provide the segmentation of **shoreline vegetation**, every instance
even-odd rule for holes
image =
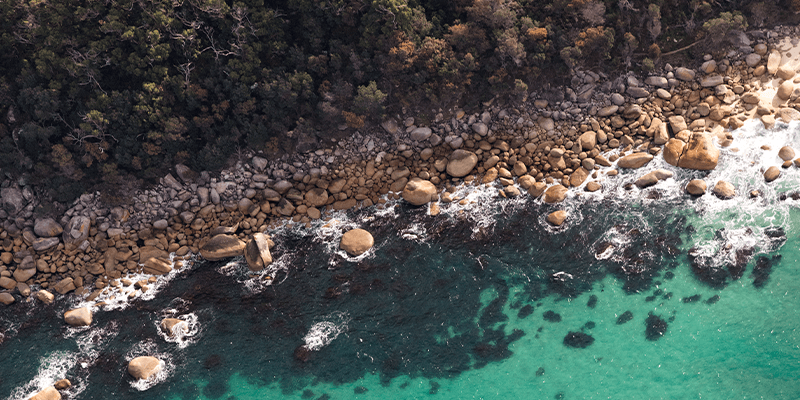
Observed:
[[[565,199],[569,190],[602,191],[604,177],[616,175],[619,168],[639,169],[655,157],[664,157],[670,165],[706,171],[715,168],[720,147],[728,147],[735,139],[730,131],[757,117],[769,128],[780,121],[800,120],[796,71],[800,64],[797,27],[777,27],[750,38],[739,36],[741,46],[721,55],[708,55],[697,68],[665,66],[660,72],[641,76],[630,73],[615,77],[576,68],[568,85],[538,96],[506,102],[496,99],[485,102],[481,110],[470,113],[456,109],[448,119],[442,111],[431,119],[388,117],[380,123],[381,134],[355,134],[337,141],[335,146],[292,155],[286,160],[271,161],[248,152],[234,167],[215,174],[194,171],[180,162],[154,188],[138,191],[121,205],[107,206],[99,193],[85,193],[58,218],[33,217],[37,201],[29,186],[11,184],[0,189],[4,216],[0,257],[0,301],[11,308],[16,301],[50,304],[65,297],[90,302],[105,293],[125,291],[131,299],[142,294],[163,275],[180,268],[198,254],[209,261],[244,255],[251,270],[259,271],[271,263],[269,229],[288,220],[299,225],[328,217],[329,211],[384,205],[387,200],[401,199],[437,215],[440,203],[465,202],[453,195],[458,185],[491,185],[500,197],[530,196],[555,205]],[[732,196],[736,188],[728,183],[695,180],[685,189],[693,195]],[[365,252],[374,242],[369,232],[359,230],[343,237],[342,248],[354,256]],[[765,181],[775,180],[781,169],[800,166],[791,146],[781,150],[783,163],[765,171]],[[91,325],[92,309],[83,307],[65,312],[65,322],[77,326]],[[658,170],[639,177],[630,184],[644,188],[670,176],[670,171]],[[132,369],[144,377],[156,372],[160,365],[157,359],[145,359]],[[559,226],[568,215],[560,209],[547,216],[547,222]],[[127,278],[136,272],[151,276],[134,282]]]

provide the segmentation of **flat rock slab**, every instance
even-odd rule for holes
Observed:
[[[244,253],[245,243],[240,240],[236,237],[231,235],[221,234],[215,236],[206,243],[200,250],[201,255],[207,260],[214,261],[242,255]]]
[[[619,167],[633,169],[639,168],[645,165],[653,159],[653,155],[646,153],[641,152],[639,153],[634,153],[623,157],[619,159],[618,164]]]

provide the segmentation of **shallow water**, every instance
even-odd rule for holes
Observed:
[[[668,399],[799,399],[800,339],[796,324],[800,302],[797,263],[800,252],[800,209],[791,195],[800,180],[800,172],[790,167],[776,183],[764,184],[760,170],[779,163],[777,149],[798,143],[800,128],[795,124],[765,131],[753,123],[734,133],[735,143],[723,152],[718,169],[709,173],[677,170],[658,158],[642,169],[606,179],[602,195],[573,190],[563,206],[570,214],[564,226],[555,229],[544,223],[544,216],[559,207],[527,199],[497,200],[495,188],[464,188],[459,193],[475,202],[466,206],[444,205],[440,217],[426,216],[426,210],[393,203],[390,208],[337,214],[335,223],[309,229],[285,227],[273,232],[276,262],[271,270],[251,278],[241,258],[227,263],[199,263],[165,280],[156,296],[97,312],[92,328],[66,328],[59,318],[67,304],[34,307],[23,305],[0,309],[0,398],[22,399],[65,376],[75,384],[64,398],[243,399],[441,398]],[[371,231],[377,244],[368,254],[353,259],[336,248],[342,232],[357,226]],[[701,177],[712,187],[721,178],[737,185],[737,198],[723,201],[709,194],[695,200],[681,191],[688,179]],[[128,360],[147,353],[165,360],[165,370],[149,382],[135,382],[124,372]],[[655,167],[673,170],[676,176],[649,189],[627,189],[625,185]],[[166,316],[189,320],[189,334],[170,340],[157,325]],[[763,196],[750,200],[749,190],[760,190]],[[772,150],[759,149],[766,142]]]

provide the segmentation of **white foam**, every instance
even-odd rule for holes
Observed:
[[[440,203],[440,215],[450,218],[464,218],[472,223],[473,236],[488,233],[494,226],[498,215],[513,213],[522,207],[529,198],[525,195],[499,201],[498,196],[500,188],[496,183],[476,185],[462,184],[450,196],[458,201],[447,203]],[[526,192],[520,189],[521,193]]]
[[[186,324],[177,324],[173,328],[171,335],[164,331],[160,326],[161,320],[156,321],[156,330],[161,337],[167,342],[177,344],[178,348],[183,349],[195,343],[199,340],[199,334],[201,331],[201,325],[198,316],[194,313],[190,313],[182,315],[176,315],[176,310],[164,310],[167,312],[163,313],[163,317],[175,318],[182,320]]]
[[[304,337],[305,345],[309,350],[316,351],[327,345],[335,339],[348,328],[347,324],[350,320],[349,314],[342,312],[335,312],[327,316],[323,317],[323,320],[315,323]]]
[[[146,379],[131,380],[130,385],[138,391],[145,391],[164,381],[174,372],[175,366],[172,355],[166,352],[159,352],[158,347],[153,341],[148,340],[137,344],[125,355],[126,363],[139,356],[151,356],[160,360],[160,371]]]
[[[75,352],[61,351],[55,351],[40,360],[40,365],[36,375],[33,379],[23,386],[15,389],[7,400],[20,400],[27,399],[49,386],[53,386],[55,382],[65,377],[68,371],[72,369],[77,362],[79,354]]]

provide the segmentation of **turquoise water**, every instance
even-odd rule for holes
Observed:
[[[272,286],[248,275],[242,259],[227,263],[200,263],[169,278],[154,297],[96,313],[92,328],[65,328],[58,317],[68,305],[28,306],[0,310],[0,396],[20,400],[65,376],[77,384],[64,398],[245,399],[416,399],[420,398],[473,399],[795,399],[800,398],[800,338],[798,334],[800,231],[800,201],[793,199],[800,173],[792,167],[775,183],[764,184],[759,171],[777,163],[777,149],[800,140],[799,126],[780,125],[771,132],[752,125],[736,132],[733,148],[724,150],[719,168],[711,173],[679,171],[656,159],[641,171],[626,171],[605,181],[604,194],[587,194],[575,189],[563,206],[570,214],[564,227],[553,230],[543,216],[557,208],[534,200],[495,200],[496,189],[463,188],[459,194],[474,202],[468,206],[446,205],[438,218],[406,206],[337,214],[335,223],[310,229],[286,227],[272,233],[277,244]],[[686,181],[700,176],[712,186],[718,178],[735,182],[739,195],[730,201],[707,195],[695,200],[681,191]],[[376,238],[376,248],[360,258],[350,258],[336,248],[342,232],[357,226],[370,230]],[[165,359],[165,372],[150,382],[135,382],[124,372],[127,360],[147,353]],[[158,321],[167,315],[191,320],[192,334],[177,343],[158,333]],[[625,185],[652,168],[673,169],[675,177],[646,190],[627,189]],[[569,334],[586,334],[583,348],[564,345]],[[648,330],[647,322],[659,318],[662,331]],[[763,195],[751,200],[749,190],[760,190]],[[766,142],[772,150],[759,149]]]

